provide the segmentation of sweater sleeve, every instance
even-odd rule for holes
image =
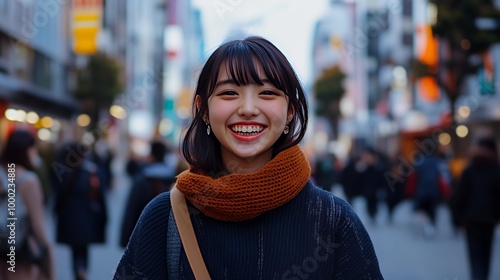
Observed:
[[[384,279],[381,273],[377,257],[371,240],[364,226],[352,208],[344,201],[339,199],[337,202],[338,212],[336,231],[335,245],[336,249],[335,267],[336,274],[334,279],[368,279],[373,280]]]
[[[170,209],[170,193],[162,193],[153,199],[145,208],[139,219],[116,270],[113,280],[144,279],[167,279],[166,262],[166,241],[168,216]]]

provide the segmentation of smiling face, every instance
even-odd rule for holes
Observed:
[[[288,110],[288,98],[286,94],[277,88],[267,79],[261,66],[257,68],[258,79],[264,84],[250,83],[245,85],[239,84],[232,79],[224,64],[220,69],[215,89],[208,100],[208,114],[205,121],[210,124],[214,136],[220,141],[222,159],[228,172],[233,173],[246,173],[254,171],[261,167],[272,158],[273,145],[283,133],[286,124],[294,117]]]
[[[182,141],[182,154],[190,166],[190,171],[206,174],[215,178],[230,173],[239,173],[250,172],[262,166],[273,157],[284,150],[300,143],[306,132],[308,117],[307,98],[294,70],[282,52],[267,40],[261,37],[252,36],[247,38],[229,41],[223,44],[212,53],[201,70],[196,86],[192,120],[189,125]],[[211,125],[211,133],[207,136],[207,122]],[[288,134],[283,133],[286,123],[288,123]]]

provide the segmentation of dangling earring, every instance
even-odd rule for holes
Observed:
[[[210,135],[211,129],[210,130],[210,126],[207,122],[207,131],[206,129],[207,135]]]
[[[289,127],[287,124],[284,129],[283,134],[287,135],[289,132]]]

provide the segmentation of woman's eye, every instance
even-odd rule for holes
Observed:
[[[260,94],[267,95],[277,95],[279,94],[273,91],[264,91]]]
[[[238,94],[234,91],[230,91],[230,90],[228,91],[224,91],[220,93],[218,94],[220,95],[222,95],[233,96]]]

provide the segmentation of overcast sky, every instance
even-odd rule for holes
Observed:
[[[234,30],[239,30],[252,35],[259,35],[265,37],[275,44],[288,58],[304,84],[309,83],[311,78],[311,46],[314,24],[324,13],[327,8],[328,0],[315,0],[309,1],[297,0],[193,0],[193,4],[202,10],[202,22],[204,30],[206,49],[209,53],[214,49]]]

